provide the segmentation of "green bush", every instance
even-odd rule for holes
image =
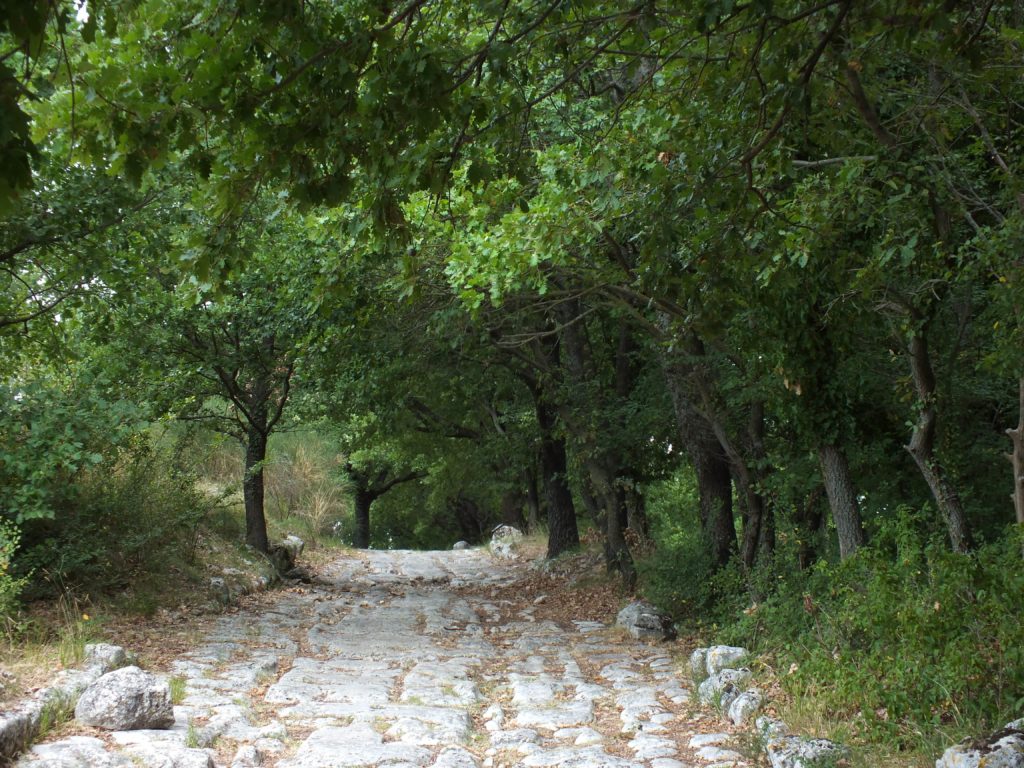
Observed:
[[[73,490],[52,519],[31,521],[25,525],[27,547],[20,563],[46,578],[34,584],[34,591],[49,592],[51,586],[81,588],[91,592],[107,592],[127,587],[143,574],[160,572],[174,559],[188,560],[193,556],[198,526],[210,507],[195,487],[194,475],[172,454],[140,439],[109,462],[77,475]]]
[[[16,627],[16,618],[19,608],[19,596],[28,580],[26,576],[16,577],[11,571],[12,561],[20,540],[20,533],[13,523],[0,519],[0,631],[10,634]]]
[[[783,681],[794,695],[816,697],[823,705],[852,722],[864,736],[906,747],[929,746],[995,728],[1024,713],[1024,627],[1020,620],[1020,597],[1024,592],[1020,531],[1016,530],[968,555],[952,553],[943,537],[922,538],[918,517],[904,510],[881,528],[871,545],[841,564],[821,562],[807,572],[786,574],[756,610],[741,613],[720,633],[722,641],[752,644],[776,656],[779,668],[795,668]]]

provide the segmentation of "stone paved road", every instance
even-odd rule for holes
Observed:
[[[375,766],[395,768],[492,768],[519,766],[562,766],[566,768],[671,768],[733,765],[739,756],[722,748],[718,737],[695,737],[688,685],[661,646],[625,642],[602,624],[582,621],[566,628],[534,617],[535,609],[499,599],[499,588],[515,582],[517,568],[496,562],[483,550],[443,552],[370,551],[339,560],[323,573],[324,582],[308,589],[282,591],[258,610],[223,616],[200,646],[174,663],[173,673],[187,679],[187,692],[173,729],[78,736],[38,746],[18,764],[27,768],[116,768],[140,765],[173,768],[276,766],[280,768],[333,768]]]

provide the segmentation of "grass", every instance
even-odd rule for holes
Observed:
[[[170,697],[172,705],[179,705],[183,703],[187,692],[187,682],[185,676],[171,676],[168,680],[170,691]]]
[[[58,727],[69,720],[74,716],[74,708],[75,702],[63,694],[52,694],[43,705],[40,715],[39,726],[35,739],[40,740],[50,734]]]

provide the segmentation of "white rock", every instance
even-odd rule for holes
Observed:
[[[787,725],[782,721],[765,715],[761,715],[755,721],[755,727],[758,733],[765,739],[770,739],[786,735],[788,730]]]
[[[31,751],[18,762],[18,767],[33,768],[133,768],[135,764],[128,756],[107,752],[104,744],[100,739],[83,736],[74,736],[55,742],[39,744],[32,747]]]
[[[699,685],[698,692],[699,699],[703,704],[714,705],[720,705],[722,695],[730,685],[741,691],[752,676],[751,670],[745,669],[724,669],[710,676]]]
[[[749,654],[745,648],[719,645],[707,648],[706,659],[706,667],[707,675],[713,675],[725,669],[736,669],[748,658]]]
[[[469,548],[469,543],[463,540],[459,540],[453,545],[452,549],[456,551],[465,550]]]
[[[84,660],[89,665],[97,665],[105,672],[111,671],[124,666],[129,663],[128,655],[121,646],[104,643],[85,644],[84,651]]]
[[[991,735],[985,745],[979,749],[970,744],[961,744],[948,748],[936,762],[936,768],[1024,768],[1024,719],[1009,723],[1003,730]]]
[[[637,601],[629,604],[620,611],[617,616],[616,624],[626,629],[633,638],[640,639],[665,639],[675,636],[669,619],[648,603]]]
[[[755,689],[751,689],[738,695],[734,701],[730,704],[728,711],[728,717],[737,726],[742,725],[748,721],[760,708],[763,702],[763,698],[760,692]]]
[[[834,761],[846,755],[847,751],[843,746],[826,739],[811,739],[794,736],[785,736],[770,740],[766,746],[766,752],[772,768],[812,768],[828,760]]]
[[[134,666],[130,666],[113,671],[102,676],[84,691],[75,708],[75,717],[81,723],[111,730],[163,729],[170,728],[175,722],[168,683]]]

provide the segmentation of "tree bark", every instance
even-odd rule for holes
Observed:
[[[799,569],[804,570],[809,568],[817,558],[817,550],[815,539],[819,536],[824,522],[819,503],[825,491],[824,486],[818,486],[804,499],[802,504],[796,505],[795,520],[800,530],[797,556]]]
[[[622,489],[624,497],[623,503],[627,513],[627,527],[642,543],[650,540],[650,527],[646,509],[645,496],[635,488]]]
[[[818,447],[818,454],[824,485],[838,534],[841,559],[845,559],[854,554],[859,547],[863,546],[865,539],[857,498],[845,453],[840,447],[833,445],[823,445]]]
[[[934,451],[937,424],[936,393],[936,383],[927,342],[922,332],[916,332],[911,340],[909,349],[913,378],[917,394],[919,413],[910,442],[905,448],[909,452],[927,484],[939,510],[945,519],[953,551],[964,552],[971,550],[971,535],[958,492],[949,480]]]
[[[265,554],[270,550],[266,524],[264,504],[265,491],[263,463],[266,459],[267,447],[267,435],[251,424],[248,429],[245,459],[245,472],[243,480],[243,492],[246,526],[246,543],[257,551]]]
[[[616,571],[620,574],[627,589],[631,590],[635,587],[636,579],[635,565],[624,534],[628,519],[624,495],[621,488],[616,488],[614,480],[615,473],[612,467],[594,457],[586,462],[596,498],[602,509],[605,526],[605,553],[606,565],[609,572]]]
[[[540,398],[538,393],[535,397],[535,408],[541,435],[540,456],[541,472],[547,505],[548,539],[548,558],[554,558],[566,551],[580,546],[575,507],[568,484],[567,467],[567,456],[565,440],[555,434],[556,418],[554,411]]]
[[[691,460],[697,480],[700,522],[709,543],[714,564],[720,567],[728,563],[736,548],[736,534],[733,509],[731,468],[723,448],[714,435],[711,426],[695,407],[678,372],[667,369],[666,379],[676,416],[680,439]]]
[[[354,541],[354,547],[366,550],[370,545],[370,509],[376,497],[370,490],[357,485],[354,495],[354,518],[355,522]]]

